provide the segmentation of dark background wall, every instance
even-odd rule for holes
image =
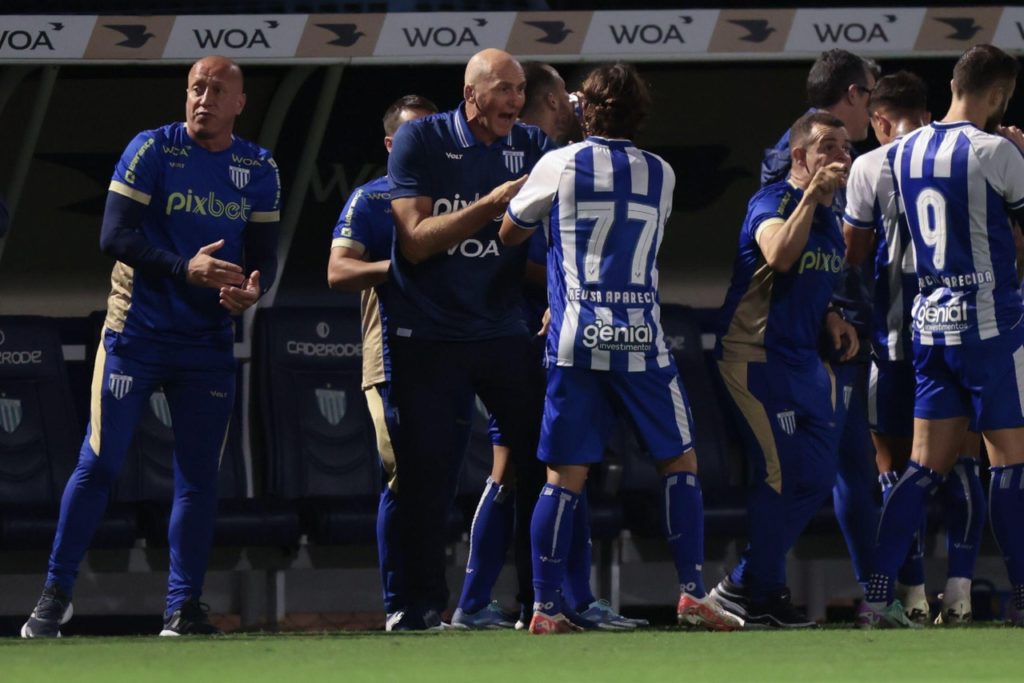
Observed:
[[[97,240],[104,197],[114,162],[134,133],[183,117],[186,66],[66,66],[61,69],[11,233],[0,266],[0,312],[82,315],[105,306],[111,262],[98,252]],[[655,95],[655,111],[636,142],[664,156],[675,167],[678,178],[674,213],[667,230],[660,258],[664,299],[701,306],[718,306],[727,284],[738,231],[748,198],[756,190],[761,150],[775,140],[805,108],[803,85],[809,62],[639,64]],[[331,229],[346,197],[352,188],[383,173],[386,161],[380,117],[388,104],[398,96],[413,91],[431,98],[442,108],[453,108],[461,98],[462,66],[423,65],[398,67],[350,66],[345,70],[282,281],[279,303],[321,303],[333,301],[325,276]],[[282,169],[286,203],[296,201],[289,191],[323,79],[322,68],[305,83],[291,109],[274,153]],[[249,104],[238,124],[238,134],[256,140],[269,104],[286,71],[286,67],[251,67],[246,70]],[[885,73],[906,67],[921,74],[931,86],[931,110],[940,118],[948,105],[952,59],[884,60]],[[14,142],[29,115],[38,79],[32,75],[21,84],[0,118],[4,139]],[[18,145],[0,146],[0,188],[7,185]],[[582,64],[557,65],[571,88],[579,84],[588,69]],[[1018,96],[1006,118],[1012,123],[1024,121],[1024,96]],[[861,148],[875,146],[871,138]]]

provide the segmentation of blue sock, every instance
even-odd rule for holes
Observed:
[[[871,475],[864,471],[868,463],[873,469],[874,463],[869,461],[866,454],[858,450],[841,450],[839,458],[839,467],[833,491],[833,502],[834,510],[847,546],[857,581],[864,584],[871,570],[872,555],[880,511],[874,495]]]
[[[702,573],[704,542],[704,521],[702,497],[700,483],[696,475],[691,473],[677,473],[664,477],[664,494],[665,508],[663,517],[665,534],[669,544],[676,568],[681,591],[688,593],[697,598],[703,598],[706,594]]]
[[[891,491],[883,508],[876,541],[874,570],[869,580],[866,595],[867,602],[892,602],[893,579],[906,557],[913,540],[914,533],[920,529],[929,496],[933,494],[942,481],[941,475],[914,462],[910,462],[901,478]]]
[[[386,485],[380,495],[376,528],[378,548],[378,557],[382,583],[385,612],[391,614],[406,607],[402,591],[399,528],[397,517],[397,502],[394,492]]]
[[[975,565],[979,550],[985,520],[986,510],[984,491],[979,475],[979,465],[976,459],[968,457],[961,457],[948,477],[939,494],[943,496],[947,533],[948,563],[948,577],[973,578]]]
[[[1006,564],[1010,582],[1014,590],[1015,602],[1017,609],[1024,609],[1024,525],[1020,524],[1024,516],[1024,464],[1005,467],[992,467],[989,494],[989,516],[994,534]]]
[[[514,507],[510,488],[499,484],[489,477],[486,486],[481,496],[471,525],[469,556],[467,560],[466,573],[459,605],[465,613],[475,613],[490,604],[491,592],[503,567],[514,521]]]
[[[592,546],[588,500],[585,488],[580,496],[576,506],[572,539],[567,560],[567,571],[563,591],[566,602],[573,609],[577,611],[585,610],[596,598],[592,591],[590,581],[592,562]]]
[[[545,484],[536,503],[531,523],[531,540],[533,551],[533,580],[535,599],[534,610],[552,614],[560,611],[562,599],[560,589],[565,578],[567,559],[573,536],[573,518],[578,495],[567,489],[549,484]]]
[[[908,586],[920,585],[924,583],[924,542],[927,531],[927,514],[922,516],[922,523],[915,535],[907,555],[898,572],[898,579],[901,584]],[[890,492],[899,480],[899,475],[893,471],[879,474],[879,481],[881,485],[883,505],[887,501]]]

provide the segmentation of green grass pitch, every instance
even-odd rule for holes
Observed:
[[[1024,681],[1024,630],[998,627],[964,629],[864,632],[847,629],[788,632],[697,633],[663,630],[611,634],[593,633],[540,637],[511,632],[405,634],[351,633],[276,635],[238,635],[210,638],[68,638],[57,641],[26,641],[0,638],[0,680],[12,683],[66,681],[70,683],[244,682],[317,683],[329,681],[440,681],[456,683],[613,681],[623,683],[690,681],[760,682],[917,681]]]

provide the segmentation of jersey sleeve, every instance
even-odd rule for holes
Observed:
[[[390,192],[392,199],[423,196],[433,198],[437,196],[436,187],[428,162],[432,155],[421,133],[422,126],[413,125],[415,122],[407,122],[411,125],[402,125],[395,135],[391,152],[388,161],[388,174],[391,186]]]
[[[675,172],[671,165],[662,160],[663,174],[664,179],[660,205],[661,219],[663,223],[667,220],[671,213],[673,206],[673,198],[676,179]]]
[[[263,223],[280,222],[281,187],[279,170],[275,161],[269,154],[262,159],[265,168],[259,179],[259,185],[255,188],[253,208],[249,221],[255,223]]]
[[[758,235],[763,228],[776,224],[781,225],[792,212],[798,201],[793,193],[787,190],[785,192],[779,193],[772,192],[762,193],[754,199],[748,212],[748,219],[744,224],[744,230],[749,238],[757,244]]]
[[[510,203],[507,209],[507,214],[517,226],[526,229],[538,228],[544,218],[548,216],[558,189],[562,166],[560,158],[556,155],[548,154],[537,163],[523,187]]]
[[[136,136],[127,146],[115,167],[109,190],[145,205],[149,205],[153,195],[158,187],[162,170],[160,162],[161,152],[154,131],[144,131]]]
[[[995,190],[1003,197],[1008,209],[1014,213],[1024,208],[1024,153],[1011,141],[1004,138],[998,138],[995,144],[985,151],[990,154],[990,164],[987,163],[989,180]]]
[[[369,232],[372,227],[372,208],[364,187],[359,187],[351,194],[343,208],[333,232],[331,248],[342,247],[353,249],[361,255],[365,253],[370,242]]]
[[[875,206],[877,193],[878,169],[872,169],[868,166],[873,162],[877,164],[878,160],[875,155],[869,155],[858,158],[852,165],[846,189],[846,205],[843,217],[843,221],[859,229],[873,229],[875,225]]]

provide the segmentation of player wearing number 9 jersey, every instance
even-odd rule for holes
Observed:
[[[913,311],[914,361],[917,380],[912,461],[888,498],[880,523],[874,569],[858,622],[863,626],[903,625],[892,599],[892,579],[923,516],[925,504],[957,460],[957,450],[972,415],[986,438],[991,464],[990,519],[1007,564],[1018,609],[1024,607],[1024,499],[1024,309],[1017,284],[1012,222],[1024,220],[1024,136],[1016,129],[999,129],[1020,70],[1016,60],[997,48],[983,44],[969,49],[956,64],[952,79],[953,101],[946,117],[901,139],[892,158],[893,174],[914,242],[920,290]]]
[[[544,155],[508,209],[499,234],[504,243],[521,243],[542,225],[548,242],[548,296],[552,319],[547,342],[548,378],[538,457],[548,465],[548,478],[535,507],[531,526],[535,602],[531,633],[554,633],[575,630],[563,612],[562,586],[574,530],[573,517],[591,464],[601,460],[615,401],[636,424],[663,477],[664,523],[680,582],[679,620],[717,630],[735,629],[742,623],[724,612],[704,590],[701,574],[703,547],[703,508],[692,441],[692,420],[685,392],[665,342],[659,314],[657,255],[672,202],[676,174],[662,158],[637,148],[630,140],[647,112],[650,99],[645,85],[631,65],[616,64],[592,70],[583,84],[586,140]]]

